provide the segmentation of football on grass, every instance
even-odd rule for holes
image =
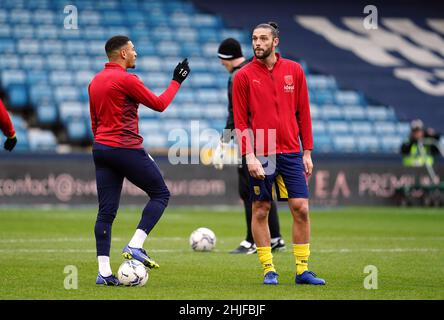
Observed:
[[[191,236],[190,234],[189,242],[191,246],[194,251],[212,251],[216,244],[216,238],[215,233],[211,230],[207,228],[201,227],[192,232]]]
[[[123,262],[120,266],[118,270],[118,279],[120,283],[126,286],[144,286],[148,279],[149,275],[145,266],[140,262],[136,260],[130,260]]]

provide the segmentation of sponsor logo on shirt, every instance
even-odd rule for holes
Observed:
[[[285,75],[284,78],[285,85],[284,86],[284,92],[289,93],[290,93],[294,92],[294,88],[293,77],[292,75]]]

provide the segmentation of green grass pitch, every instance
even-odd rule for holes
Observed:
[[[0,299],[146,299],[151,300],[166,299],[170,300],[195,299],[225,300],[272,299],[292,300],[305,299],[444,299],[444,209],[353,208],[324,210],[311,210],[312,232],[310,268],[327,281],[327,286],[295,286],[294,281],[294,260],[291,250],[290,228],[291,218],[288,210],[280,210],[281,229],[287,244],[287,251],[274,254],[274,261],[280,276],[280,285],[271,287],[262,285],[262,271],[256,255],[232,255],[227,252],[236,247],[245,235],[244,216],[240,210],[192,209],[168,208],[144,245],[149,253],[160,265],[160,269],[151,271],[149,281],[145,287],[104,287],[95,285],[97,270],[93,230],[96,213],[96,209],[0,209]],[[111,261],[114,273],[123,260],[119,253],[132,235],[140,216],[140,210],[122,208],[114,222]],[[215,251],[207,253],[193,252],[188,243],[188,237],[193,230],[202,226],[209,227],[217,234],[217,245]],[[64,286],[64,267],[72,264],[78,269],[78,289],[66,290]],[[364,279],[369,275],[363,272],[366,265],[375,265],[378,271],[378,290],[368,290],[364,288]]]

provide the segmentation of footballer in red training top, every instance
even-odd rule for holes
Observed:
[[[150,199],[143,210],[141,219],[133,237],[123,251],[124,258],[140,260],[146,266],[150,268],[159,268],[158,264],[150,258],[143,248],[143,244],[147,236],[159,220],[168,203],[170,194],[158,167],[152,158],[142,147],[143,138],[139,135],[138,124],[138,108],[140,103],[154,110],[161,112],[165,110],[171,102],[190,71],[187,59],[178,64],[174,70],[172,79],[168,87],[161,95],[157,96],[148,89],[136,75],[127,72],[127,68],[135,68],[137,54],[133,44],[127,36],[115,36],[108,40],[105,46],[105,50],[109,60],[104,69],[95,76],[89,86],[91,125],[94,136],[93,155],[95,165],[99,206],[95,229],[96,244],[99,269],[96,283],[103,285],[119,285],[119,281],[112,273],[109,257],[111,241],[111,228],[118,209],[124,177],[146,192]]]
[[[278,199],[288,202],[293,217],[292,238],[296,269],[295,283],[300,284],[325,285],[325,281],[308,269],[310,230],[307,177],[312,174],[313,164],[311,158],[313,143],[308,93],[305,77],[302,67],[295,62],[281,57],[276,51],[279,41],[278,25],[271,22],[260,24],[253,29],[252,40],[254,55],[253,61],[238,71],[234,79],[233,88],[233,107],[235,126],[238,131],[242,155],[245,156],[250,176],[250,186],[253,203],[252,208],[252,229],[259,259],[264,271],[264,285],[278,285],[278,275],[273,263],[267,219],[271,205],[274,183]],[[254,141],[250,139],[249,130],[252,130]]]

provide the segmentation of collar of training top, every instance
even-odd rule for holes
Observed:
[[[119,69],[119,68],[125,71],[126,71],[122,66],[114,62],[109,62],[105,64],[105,68],[108,68]]]
[[[264,68],[267,68],[268,71],[268,69],[265,64],[259,61],[256,57],[255,55],[253,58],[253,62],[257,64],[258,65],[259,65]],[[278,62],[279,64],[281,60],[281,56],[280,54],[276,52],[275,54],[277,58],[277,60],[274,66],[273,67],[273,68],[278,65]]]

